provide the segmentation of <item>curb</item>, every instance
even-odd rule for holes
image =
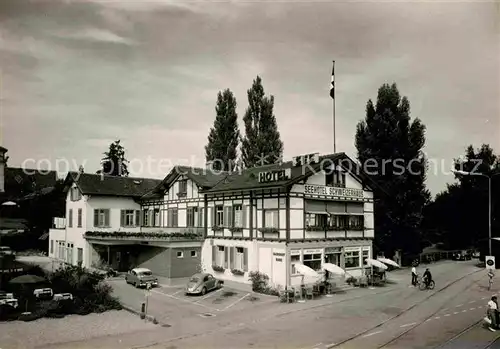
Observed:
[[[154,316],[150,315],[145,315],[145,320],[152,323],[156,325],[160,325],[163,327],[171,327],[171,325],[164,323],[160,323]],[[127,311],[135,315],[137,315],[141,317],[143,316],[141,312],[134,309],[128,306],[124,305],[122,305],[122,309]]]

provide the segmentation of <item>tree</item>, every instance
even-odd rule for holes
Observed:
[[[120,143],[120,139],[110,144],[108,152],[104,152],[105,157],[101,161],[102,169],[96,172],[99,174],[103,174],[115,176],[122,176],[126,177],[129,175],[128,166],[127,167],[128,161],[125,157],[125,151],[124,147]]]
[[[243,120],[245,125],[245,136],[242,140],[242,145],[241,150],[243,163],[246,168],[262,165],[276,163],[281,160],[283,152],[283,146],[278,129],[276,118],[273,112],[274,104],[274,96],[266,97],[260,76],[258,76],[253,82],[252,86],[247,92],[249,106],[246,110]]]
[[[411,121],[410,116],[410,104],[406,97],[401,98],[396,84],[385,84],[379,87],[376,106],[369,99],[366,109],[366,118],[357,125],[355,140],[358,159],[367,173],[378,185],[374,192],[376,200],[374,205],[375,225],[375,247],[388,256],[392,256],[396,249],[401,249],[410,256],[421,252],[421,236],[420,232],[423,215],[423,208],[430,199],[430,195],[425,186],[427,162],[422,150],[425,144],[425,127],[418,118]]]
[[[216,107],[216,116],[213,127],[209,130],[208,143],[205,147],[206,161],[213,161],[213,170],[233,171],[235,166],[237,155],[237,149],[240,135],[237,122],[236,99],[230,90],[228,89],[218,93]]]
[[[440,193],[436,197],[428,206],[425,217],[425,225],[426,233],[432,237],[435,242],[442,242],[451,249],[457,249],[473,247],[487,248],[488,238],[489,213],[488,206],[488,180],[481,176],[455,174],[455,178],[458,182],[448,186],[446,190]],[[500,204],[494,199],[500,196],[500,175],[496,175],[500,170],[500,159],[488,144],[484,144],[476,150],[471,144],[466,149],[464,157],[455,160],[454,166],[456,170],[483,174],[492,177],[492,228],[493,236],[498,236],[500,229]]]

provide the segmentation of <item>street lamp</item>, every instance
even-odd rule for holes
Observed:
[[[491,202],[492,192],[491,187],[492,189],[492,178],[497,175],[500,175],[500,173],[496,173],[490,176],[485,174],[474,172],[470,172],[459,170],[453,170],[452,172],[459,175],[464,175],[479,176],[484,177],[488,179],[488,208],[489,216],[488,220],[489,248],[489,254],[491,257],[492,253],[492,207]]]

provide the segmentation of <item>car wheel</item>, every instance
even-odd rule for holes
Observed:
[[[216,287],[216,289],[220,289],[222,287],[222,283],[221,282],[217,282]]]
[[[206,287],[203,287],[201,291],[201,295],[204,296],[205,295],[207,291]]]
[[[133,285],[136,289],[138,287],[137,283],[134,282]]]

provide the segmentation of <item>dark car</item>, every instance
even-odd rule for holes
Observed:
[[[128,274],[124,277],[127,284],[131,284],[137,287],[147,287],[149,284],[152,288],[154,286],[158,286],[158,278],[154,276],[150,270],[146,268],[135,268],[130,270]]]
[[[215,279],[213,275],[206,273],[199,273],[192,276],[188,282],[186,286],[186,294],[196,294],[205,295],[209,291],[222,287],[223,281]]]

